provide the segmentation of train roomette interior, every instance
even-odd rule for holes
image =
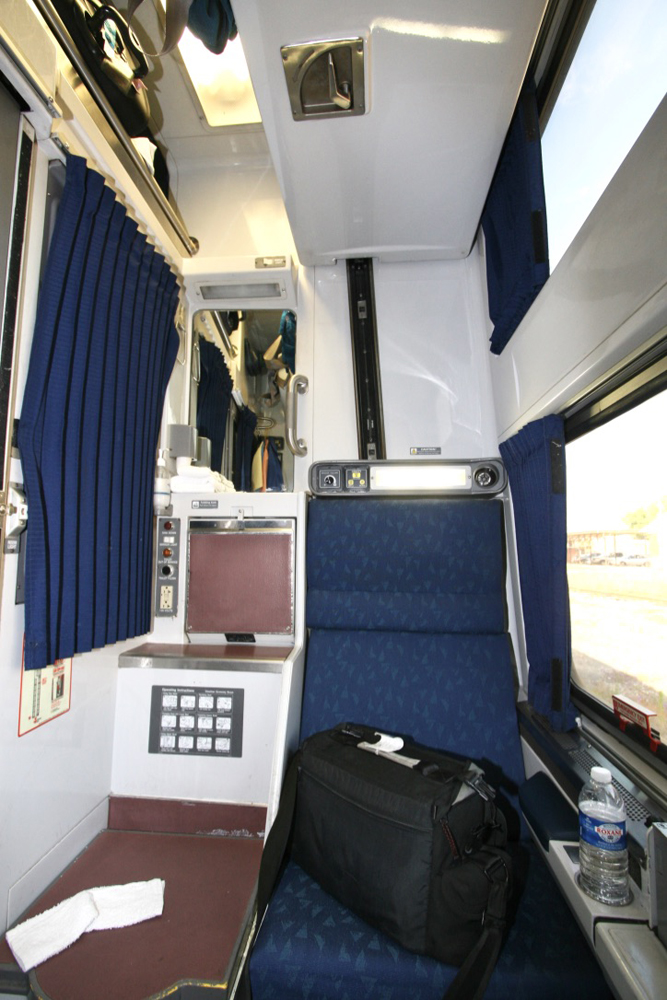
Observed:
[[[1,0],[0,19],[0,996],[48,1000],[441,1000],[665,1000],[667,996],[667,395],[667,8],[657,0],[450,0],[305,2],[301,0]],[[460,890],[460,909],[479,942],[468,956],[411,946],[370,915],[386,892],[404,902],[401,866],[345,821],[346,836],[377,860],[377,883],[359,881],[346,854],[341,878],[307,870],[297,849],[306,780],[290,763],[303,740],[343,724],[346,739],[368,727],[393,774],[402,739],[467,760],[468,775],[454,803],[494,799],[502,815],[463,846],[442,819],[437,851],[451,851],[450,868],[466,873],[502,828],[503,862],[476,868],[490,901],[503,877],[503,916],[492,901],[474,919],[468,882]],[[593,768],[624,815],[623,894],[607,902],[588,891],[578,801]],[[349,906],[340,885],[351,880],[361,904]],[[287,799],[298,772],[296,823]],[[600,856],[616,850],[607,825]],[[408,764],[427,779],[426,758]]]

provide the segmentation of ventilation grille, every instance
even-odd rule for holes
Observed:
[[[649,818],[650,814],[644,806],[625,788],[618,782],[616,778],[612,778],[614,786],[622,797],[624,801],[628,818],[635,821],[643,823]],[[570,757],[580,765],[589,774],[592,766],[599,766],[599,761],[584,749],[570,750]]]

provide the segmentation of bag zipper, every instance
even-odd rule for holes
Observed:
[[[423,833],[428,831],[432,832],[432,827],[428,828],[424,826],[417,826],[384,816],[362,805],[328,785],[325,781],[309,772],[305,772],[305,777],[312,781],[342,801],[363,812],[368,815],[380,820],[386,824],[414,832],[419,832]],[[436,808],[434,804],[432,811],[432,819],[434,818],[433,813]]]

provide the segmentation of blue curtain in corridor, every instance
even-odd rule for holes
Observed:
[[[67,174],[41,289],[18,437],[29,509],[26,556],[25,669],[39,669],[62,658],[147,632],[150,628],[152,576],[152,499],[155,456],[165,392],[179,345],[174,319],[178,298],[177,280],[165,260],[147,240],[99,174],[87,168],[84,159],[69,156]]]
[[[211,470],[222,472],[222,459],[227,419],[233,386],[233,381],[220,350],[213,344],[200,337],[199,341],[200,363],[200,381],[197,394],[197,409],[196,424],[199,435],[211,440]]]
[[[569,700],[571,665],[571,648],[569,602],[566,566],[567,562],[565,449],[562,417],[550,416],[526,425],[521,431],[499,446],[508,473],[513,503],[521,586],[521,591],[529,668],[529,700],[537,712],[547,717],[556,731],[565,731],[574,725],[574,711]]]
[[[254,433],[257,422],[256,414],[248,407],[244,405],[239,415],[236,437],[236,448],[234,468],[234,486],[237,491],[252,491],[252,460],[256,443]]]

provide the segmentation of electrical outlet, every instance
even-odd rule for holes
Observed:
[[[169,584],[160,586],[160,597],[159,606],[161,611],[169,611],[173,610],[173,585]]]

